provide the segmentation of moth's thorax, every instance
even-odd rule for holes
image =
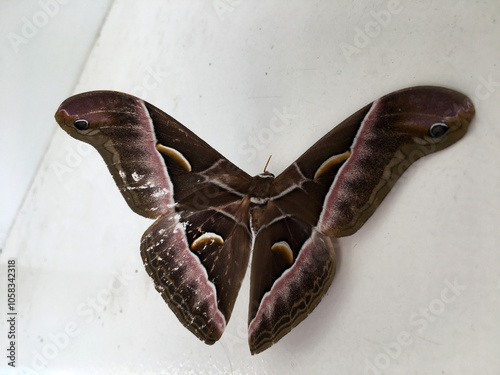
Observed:
[[[275,179],[274,175],[269,172],[265,172],[253,177],[249,190],[248,194],[250,197],[252,202],[257,203],[261,200],[267,200],[269,197],[272,184]]]
[[[252,221],[252,226],[254,231],[257,232],[260,227],[262,222],[262,218],[268,203],[272,184],[275,180],[274,175],[268,172],[263,173],[253,177],[248,193],[250,200],[250,213]]]

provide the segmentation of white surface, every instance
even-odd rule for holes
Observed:
[[[71,93],[75,86],[90,50],[95,42],[99,29],[111,1],[107,0],[93,3],[61,0],[4,1],[0,2],[0,94],[0,112],[2,116],[0,122],[0,173],[3,183],[0,189],[0,250],[56,127],[55,123],[49,119],[54,113],[54,103],[60,100]]]
[[[338,241],[340,264],[332,287],[313,314],[267,352],[251,357],[245,340],[249,284],[245,280],[228,328],[220,341],[210,348],[183,328],[155,290],[141,263],[138,240],[151,222],[132,213],[122,199],[98,154],[60,132],[56,132],[0,258],[2,271],[8,258],[17,257],[19,326],[18,365],[27,372],[42,366],[47,373],[162,374],[311,374],[497,374],[500,367],[500,290],[498,213],[500,209],[498,101],[500,97],[498,1],[401,2],[377,31],[374,14],[383,14],[395,1],[381,1],[368,7],[346,1],[272,2],[215,1],[210,2],[151,1],[147,3],[116,0],[75,90],[112,89],[138,94],[175,117],[251,175],[261,172],[269,155],[273,155],[269,170],[277,174],[331,128],[365,104],[395,89],[422,84],[445,85],[471,96],[478,112],[465,138],[452,147],[422,159],[406,172],[374,215],[357,234]],[[285,112],[294,117],[281,131],[269,133],[274,115]],[[56,102],[37,121],[52,125]],[[358,43],[358,52],[347,58],[341,48]],[[5,321],[0,319],[0,343],[5,347]],[[0,281],[0,299],[5,300],[5,281]],[[216,12],[216,4],[227,4],[226,13]],[[358,36],[366,28],[373,36]],[[255,135],[270,136],[256,143]]]

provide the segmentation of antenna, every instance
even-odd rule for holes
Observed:
[[[267,168],[270,161],[272,157],[272,155],[270,155],[264,169],[264,173],[265,173],[267,172]]]

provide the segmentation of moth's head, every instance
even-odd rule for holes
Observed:
[[[411,136],[414,143],[420,147],[424,153],[428,153],[440,150],[458,141],[465,133],[475,113],[474,106],[468,97],[456,91],[441,87],[422,86],[405,89],[388,95],[375,102],[375,113],[386,117],[386,123],[390,123],[392,128],[398,133]]]
[[[120,125],[126,123],[127,117],[133,116],[137,112],[137,108],[141,105],[141,101],[133,96],[113,91],[93,91],[71,96],[60,105],[54,117],[62,129],[75,138],[85,142],[95,144],[109,129]]]

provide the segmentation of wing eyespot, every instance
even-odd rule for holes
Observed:
[[[436,123],[432,125],[429,130],[429,133],[432,138],[437,138],[442,136],[449,130],[449,126],[444,123]]]
[[[89,124],[87,120],[83,119],[77,119],[79,120],[75,120],[73,124],[76,129],[81,130],[86,130],[89,128]]]

